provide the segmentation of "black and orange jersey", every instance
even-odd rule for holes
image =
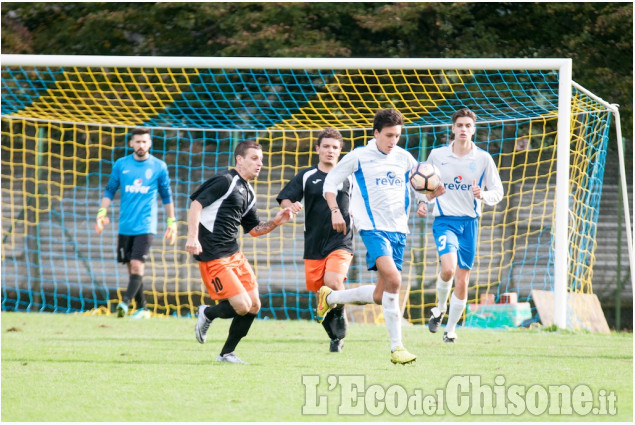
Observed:
[[[335,231],[332,226],[330,209],[322,193],[324,181],[327,174],[315,166],[301,171],[288,182],[278,195],[276,200],[280,203],[284,199],[288,199],[292,202],[303,202],[305,211],[304,246],[304,259],[324,259],[332,252],[338,249],[342,249],[348,252],[353,253],[352,235],[349,211],[349,201],[351,189],[351,178],[346,179],[338,188],[336,200],[347,226],[347,233],[343,234]]]
[[[239,251],[238,239],[240,225],[246,234],[259,224],[260,220],[257,213],[255,192],[249,182],[243,179],[235,169],[230,169],[213,176],[205,182],[190,196],[191,200],[200,202],[203,208],[201,214],[199,226],[199,241],[202,247],[202,253],[193,257],[199,261],[208,261],[220,258],[228,257]]]

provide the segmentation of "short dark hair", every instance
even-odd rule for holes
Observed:
[[[462,108],[458,110],[452,115],[452,123],[454,124],[458,118],[463,117],[467,117],[471,118],[475,123],[477,119],[477,118],[476,114],[468,108]]]
[[[321,144],[321,141],[325,138],[330,138],[338,140],[340,143],[340,147],[343,147],[343,138],[339,130],[335,129],[336,128],[328,127],[330,128],[326,128],[319,133],[317,138],[316,145],[318,148]]]
[[[133,137],[137,135],[142,135],[146,134],[151,135],[150,128],[144,127],[137,127],[132,129],[130,137],[130,139],[131,141]]]
[[[262,150],[262,146],[256,142],[254,141],[241,141],[236,147],[234,153],[234,157],[240,156],[244,158],[248,149],[253,149]]]
[[[373,125],[373,131],[377,130],[377,131],[381,132],[384,127],[389,127],[399,125],[404,126],[404,117],[398,110],[394,109],[379,109],[376,113],[374,118]]]

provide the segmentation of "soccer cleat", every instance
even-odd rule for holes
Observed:
[[[391,362],[394,364],[400,364],[404,365],[407,364],[412,363],[416,360],[416,356],[408,352],[404,347],[399,346],[394,349],[391,353]]]
[[[234,352],[233,352],[222,355],[219,355],[217,359],[220,362],[224,362],[240,364],[249,364],[243,361],[234,354]]]
[[[145,308],[141,308],[131,315],[132,320],[133,319],[148,319],[152,316],[151,315],[150,311]]]
[[[447,343],[455,343],[457,336],[455,332],[444,332],[443,339],[444,342]]]
[[[322,286],[319,290],[317,296],[316,320],[321,324],[328,313],[334,306],[329,306],[326,300],[327,296],[332,292],[332,289],[326,286]]]
[[[116,306],[117,316],[119,318],[121,318],[126,316],[128,312],[128,306],[125,302],[121,302]]]
[[[330,352],[341,352],[343,347],[343,340],[339,339],[332,339],[330,342]]]
[[[206,305],[201,305],[198,309],[198,317],[197,322],[195,328],[195,333],[197,341],[202,344],[205,343],[209,327],[212,322],[205,316],[204,311],[207,307]]]
[[[428,328],[431,333],[436,333],[441,325],[443,318],[444,314],[445,313],[440,311],[438,307],[434,307],[431,311],[431,314],[428,325]]]

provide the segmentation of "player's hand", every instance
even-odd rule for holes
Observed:
[[[417,216],[420,217],[425,217],[427,216],[428,208],[426,202],[421,202],[418,204],[417,211]]]
[[[302,203],[298,201],[291,204],[288,208],[291,208],[292,212],[294,215],[296,214],[303,209],[303,207]]]
[[[331,211],[331,215],[332,225],[334,230],[341,233],[346,234],[346,223],[340,210],[336,209],[337,210]]]
[[[473,180],[472,186],[472,190],[473,194],[476,199],[482,200],[482,191],[480,187],[480,186],[477,185],[476,180]]]
[[[432,193],[427,194],[428,201],[429,200],[431,200],[439,196],[443,195],[446,191],[446,190],[443,184],[439,184]]]
[[[167,219],[167,226],[165,234],[164,233],[164,238],[168,240],[170,245],[172,245],[176,242],[177,236],[177,224],[175,218],[169,217]]]
[[[186,242],[185,249],[188,253],[196,255],[200,254],[202,251],[202,247],[198,239],[198,237],[188,237],[187,241]]]
[[[273,220],[276,225],[278,226],[282,224],[287,223],[294,215],[294,213],[292,207],[286,207],[277,213]]]
[[[109,224],[110,220],[107,216],[107,209],[105,208],[100,208],[98,211],[96,218],[96,224],[95,229],[97,233],[97,234],[101,234],[103,230],[105,225]]]

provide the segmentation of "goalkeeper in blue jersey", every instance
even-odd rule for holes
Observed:
[[[466,305],[468,284],[476,253],[479,221],[482,203],[492,206],[498,203],[503,197],[503,187],[495,163],[488,152],[477,147],[472,140],[475,133],[476,116],[470,109],[464,108],[455,112],[452,117],[452,131],[455,137],[449,145],[433,149],[427,160],[440,169],[445,193],[433,200],[434,206],[434,215],[433,232],[441,264],[441,270],[436,283],[438,305],[433,308],[429,323],[429,332],[436,333],[442,322],[453,280],[455,278],[455,288],[451,298],[447,323],[443,338],[446,343],[454,343],[457,338],[455,328],[462,315]]]
[[[117,317],[127,316],[130,300],[135,299],[138,309],[131,317],[138,318],[150,318],[150,313],[146,307],[146,301],[143,295],[143,283],[144,267],[154,236],[157,232],[157,192],[160,196],[167,216],[167,229],[164,236],[172,244],[176,243],[177,227],[168,171],[166,163],[148,153],[152,144],[149,128],[136,128],[132,130],[129,145],[133,149],[133,153],[116,161],[104,193],[96,219],[96,230],[99,235],[109,222],[107,211],[118,189],[121,188],[121,200],[119,218],[117,261],[126,264],[129,272],[129,284],[121,302],[117,306]]]

